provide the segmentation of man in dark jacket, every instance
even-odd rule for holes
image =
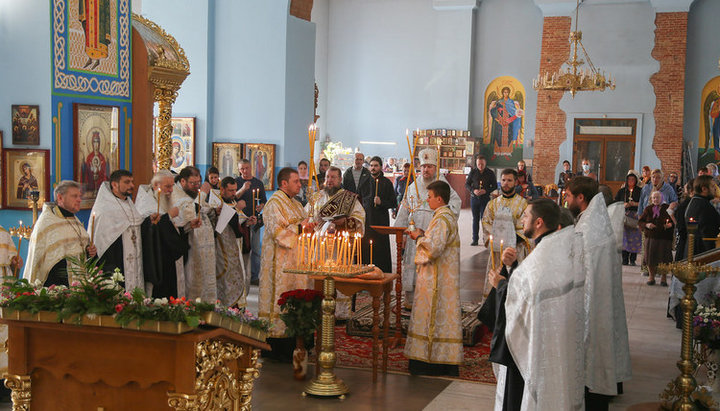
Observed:
[[[497,189],[497,178],[494,172],[486,167],[486,158],[482,155],[476,155],[476,167],[471,170],[467,177],[465,185],[467,190],[471,196],[471,207],[473,218],[473,229],[472,246],[477,246],[479,238],[479,224],[485,209],[490,199],[490,193]]]

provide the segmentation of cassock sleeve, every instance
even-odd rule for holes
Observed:
[[[508,347],[505,336],[506,320],[505,303],[507,298],[508,282],[514,270],[517,266],[517,261],[509,271],[505,265],[501,270],[500,274],[507,279],[501,279],[496,289],[495,306],[495,317],[493,333],[489,358],[490,361],[508,366],[512,366],[514,362]]]
[[[496,201],[491,200],[488,204],[485,210],[481,220],[482,224],[483,236],[486,248],[489,244],[489,236],[490,236],[494,219]]]
[[[141,225],[142,252],[143,266],[143,273],[145,281],[157,286],[162,282],[162,265],[161,261],[162,255],[160,235],[158,226],[152,223],[150,217],[146,217]]]
[[[456,221],[459,216],[462,202],[462,200],[461,199],[455,190],[451,187],[450,192],[451,192],[450,199],[450,200],[448,204],[451,210],[455,215]]]
[[[264,210],[264,214],[268,216],[265,220],[265,230],[269,230],[276,243],[281,247],[289,249],[295,247],[297,244],[298,230],[298,224],[290,224],[282,215],[276,204],[272,203]]]
[[[381,199],[380,207],[383,207],[387,209],[393,209],[397,207],[397,201],[392,184],[389,180],[383,179],[383,182],[380,188],[383,191],[379,195]]]
[[[425,233],[423,237],[419,238],[416,245],[416,251],[415,264],[427,264],[431,261],[440,257],[445,250],[449,236],[449,228],[443,217],[437,217]]]

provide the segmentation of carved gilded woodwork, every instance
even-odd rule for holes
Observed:
[[[30,376],[24,376],[18,375],[6,374],[2,377],[5,378],[4,386],[12,391],[11,398],[13,406],[12,411],[26,411],[30,410],[31,396],[31,380]]]

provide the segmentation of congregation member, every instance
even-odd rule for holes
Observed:
[[[220,176],[219,171],[216,166],[212,166],[208,168],[206,173],[204,182],[208,182],[213,190],[219,190]]]
[[[694,194],[688,204],[684,216],[686,224],[696,224],[697,230],[695,234],[694,249],[695,255],[715,248],[715,241],[703,239],[717,237],[720,230],[720,216],[711,202],[714,198],[714,186],[713,178],[709,175],[702,175],[695,178],[693,185]],[[687,247],[684,254],[687,256]]]
[[[522,214],[524,236],[533,240],[535,247],[523,262],[518,265],[515,248],[505,249],[502,257],[503,265],[488,273],[497,292],[498,303],[489,359],[498,365],[495,409],[509,410],[534,409],[542,410],[551,409],[566,410],[583,408],[583,386],[584,360],[582,350],[577,348],[583,346],[583,288],[584,278],[580,255],[581,249],[573,227],[559,230],[561,213],[560,207],[550,199],[538,199],[530,202]]]
[[[595,179],[584,176],[575,176],[567,185],[567,197],[568,207],[577,219],[575,230],[582,235],[582,247],[585,282],[584,296],[585,318],[585,380],[587,409],[606,409],[610,398],[622,393],[622,382],[631,379],[631,373],[627,325],[622,283],[622,266],[617,254],[616,243],[603,196],[598,194],[598,184]]]
[[[680,261],[686,258],[687,246],[687,235],[686,212],[690,201],[694,194],[694,179],[690,179],[684,186],[682,197],[674,214],[677,232],[674,261]]]
[[[152,287],[157,284],[157,279],[152,272],[146,280],[143,269],[143,252],[152,252],[143,248],[141,233],[141,226],[143,219],[137,210],[132,200],[132,195],[135,187],[132,173],[126,170],[120,169],[112,172],[108,181],[102,183],[92,209],[88,231],[94,239],[94,244],[97,248],[97,254],[105,272],[112,273],[116,268],[120,270],[124,276],[125,288],[129,293],[138,288],[142,289],[148,295],[152,295]]]
[[[167,170],[160,170],[154,174],[149,185],[140,185],[135,203],[138,212],[144,220],[141,227],[142,240],[146,250],[153,250],[143,254],[145,275],[150,270],[156,271],[159,282],[153,287],[152,296],[156,298],[179,297],[185,296],[185,282],[184,259],[189,249],[187,233],[183,230],[176,227],[174,221],[179,216],[179,208],[172,205],[172,194],[175,187],[173,174]]]
[[[348,231],[352,233],[358,232],[363,234],[365,225],[365,211],[356,194],[341,187],[341,171],[338,167],[331,166],[326,170],[325,183],[323,189],[314,194],[312,198],[312,208],[309,203],[305,208],[308,213],[314,213],[311,216],[318,229],[322,229],[323,224],[328,221],[332,221],[335,226],[335,231]]]
[[[309,179],[308,164],[304,160],[300,160],[297,165],[297,169],[300,179],[301,185],[301,189],[296,198],[304,206],[308,203]]]
[[[437,166],[438,161],[436,149],[425,148],[419,152],[419,158],[421,174],[415,180],[406,191],[407,201],[402,202],[395,223],[395,227],[408,227],[412,218],[416,228],[427,230],[434,213],[427,202],[428,194],[427,188],[433,181],[447,181],[444,176],[439,175]],[[402,263],[402,286],[404,293],[404,301],[405,308],[411,308],[415,287],[416,266],[415,262],[416,244],[406,240]],[[448,206],[457,221],[460,211],[461,199],[451,186]],[[415,209],[411,217],[408,205],[413,205]]]
[[[194,300],[198,298],[205,302],[215,302],[217,298],[215,264],[215,248],[214,231],[208,215],[215,212],[210,206],[202,206],[196,202],[199,192],[201,179],[199,170],[192,166],[187,166],[181,170],[176,179],[176,183],[172,193],[171,200],[174,206],[178,207],[179,213],[175,220],[175,225],[187,232],[189,247],[188,257],[185,261],[185,286],[186,298]],[[210,195],[208,190],[204,195]]]
[[[307,288],[309,281],[306,275],[284,273],[284,268],[294,266],[299,248],[299,238],[305,228],[311,229],[306,211],[294,197],[300,192],[300,182],[297,170],[287,167],[280,170],[277,176],[279,188],[271,197],[266,205],[264,215],[265,223],[259,291],[259,317],[269,320],[272,325],[270,329],[270,336],[274,338],[283,337],[285,333],[285,324],[279,316],[279,307],[276,303],[282,293],[290,290]]]
[[[646,185],[650,183],[651,177],[651,170],[649,166],[646,165],[642,167],[641,172],[641,176],[639,184],[640,187],[644,187]]]
[[[670,172],[667,178],[667,182],[675,191],[678,199],[679,201],[683,194],[683,184],[679,181],[678,174],[677,172]]]
[[[597,176],[592,170],[592,168],[590,160],[584,157],[581,161],[581,168],[576,174],[576,175],[589,177],[597,180]]]
[[[525,161],[520,159],[517,164],[517,176],[516,191],[523,197],[527,199],[533,199],[538,197],[538,193],[536,188],[533,183],[531,174],[527,171]]]
[[[398,171],[398,166],[394,157],[387,157],[387,162],[383,168],[382,172],[387,173],[394,173]]]
[[[675,224],[668,213],[668,204],[663,202],[662,194],[658,191],[653,191],[650,197],[650,203],[644,210],[639,219],[639,225],[646,235],[646,240],[645,247],[643,251],[647,256],[647,264],[650,277],[646,285],[654,285],[658,265],[662,263],[668,263],[672,261],[672,244]],[[667,281],[666,272],[661,272],[661,286],[668,286]]]
[[[660,169],[656,169],[651,172],[650,183],[643,186],[641,191],[638,208],[640,213],[644,210],[647,205],[652,191],[660,191],[663,195],[663,202],[672,205],[678,201],[677,195],[675,189],[663,180],[663,173]]]
[[[416,242],[415,264],[417,268],[417,277],[413,304],[404,353],[409,361],[409,372],[413,375],[440,375],[459,376],[459,367],[463,362],[462,329],[461,319],[459,279],[460,244],[456,214],[448,206],[451,193],[450,185],[444,181],[434,181],[427,186],[427,204],[434,214],[426,230],[417,229],[407,234]]]
[[[211,215],[211,221],[215,229],[216,271],[217,298],[225,306],[233,306],[240,307],[245,306],[248,289],[246,287],[247,282],[245,278],[246,272],[241,261],[241,251],[240,242],[242,238],[240,228],[242,224],[246,222],[251,226],[255,223],[256,217],[247,218],[242,211],[244,204],[235,200],[237,185],[235,178],[227,176],[220,183],[220,197],[223,203]]]
[[[642,235],[638,226],[638,208],[641,190],[638,186],[638,178],[635,170],[630,170],[627,175],[624,186],[620,188],[615,197],[615,201],[622,201],[624,205],[625,215],[623,227],[622,254],[622,265],[628,265],[635,266],[637,255],[641,250],[642,246]]]
[[[348,168],[345,172],[342,179],[342,188],[353,193],[360,194],[362,189],[367,185],[371,185],[373,178],[369,170],[363,166],[364,162],[364,153],[356,152],[355,154],[353,167]]]
[[[63,180],[54,188],[55,203],[45,202],[41,213],[33,228],[29,243],[27,258],[24,268],[23,277],[31,282],[41,281],[46,287],[54,284],[69,286],[70,282],[68,275],[68,257],[80,259],[84,256],[88,258],[95,257],[97,249],[90,241],[90,237],[84,227],[75,214],[80,210],[82,194],[80,183],[69,180]]]
[[[259,230],[263,225],[263,220],[260,214],[267,201],[264,183],[257,176],[253,176],[250,160],[242,159],[239,163],[240,176],[236,178],[237,186],[236,200],[242,200],[246,204],[242,211],[248,217],[257,216],[257,224],[254,224],[249,231],[250,249],[250,262],[251,284],[258,284],[259,280],[262,240],[262,235]]]
[[[22,259],[18,254],[17,249],[8,231],[4,227],[0,226],[0,276],[4,277],[7,276],[16,276],[15,273],[23,264]]]
[[[324,184],[325,179],[327,170],[328,170],[331,165],[330,161],[325,158],[323,158],[319,161],[318,166],[318,173],[317,171],[318,183],[320,184],[321,188]]]
[[[390,226],[389,211],[397,207],[397,202],[391,181],[383,175],[381,158],[376,156],[371,158],[369,172],[372,178],[369,184],[361,185],[359,194],[365,213],[365,232],[361,244],[364,264],[373,264],[386,273],[392,272],[392,260],[389,234],[381,234],[371,228],[372,225],[379,226]],[[370,261],[370,241],[372,241],[373,253],[373,261]]]
[[[560,173],[557,184],[559,190],[563,190],[566,186],[568,182],[575,174],[571,170],[571,163],[567,160],[563,160],[563,171]]]
[[[492,248],[487,265],[487,272],[493,267],[500,267],[501,248],[514,248],[517,252],[517,260],[522,261],[527,254],[529,249],[526,243],[527,239],[524,235],[523,227],[521,218],[527,205],[526,199],[519,195],[515,189],[517,181],[517,173],[514,169],[508,168],[501,171],[501,183],[500,187],[501,195],[490,201],[486,209],[482,219],[483,236],[486,248]],[[487,296],[492,292],[486,277],[483,295]],[[490,239],[492,235],[492,244]]]
[[[486,167],[487,163],[486,159],[483,155],[477,154],[475,162],[476,167],[471,170],[466,179],[465,186],[470,195],[471,202],[472,222],[472,246],[477,246],[479,239],[479,231],[480,223],[487,205],[490,200],[490,194],[497,189],[497,178],[494,172]]]
[[[397,212],[400,204],[402,203],[406,189],[406,186],[415,179],[409,175],[410,169],[410,163],[404,163],[402,170],[403,175],[395,180],[394,189],[398,207],[392,210],[392,216],[394,220],[397,216]]]

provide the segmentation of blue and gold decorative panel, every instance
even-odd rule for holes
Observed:
[[[77,94],[121,101],[131,101],[131,38],[130,31],[131,27],[130,0],[52,0],[53,71],[53,94]]]

